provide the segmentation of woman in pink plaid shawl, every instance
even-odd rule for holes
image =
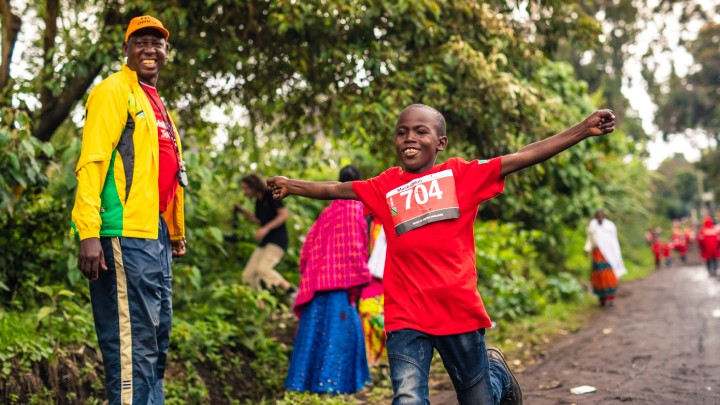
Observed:
[[[310,230],[301,251],[299,264],[301,277],[297,298],[294,308],[296,314],[300,319],[285,386],[292,391],[345,394],[358,391],[370,380],[361,321],[355,303],[362,287],[370,282],[371,276],[368,267],[368,237],[367,222],[363,214],[363,203],[351,200],[334,200],[320,215]],[[340,173],[340,182],[360,180],[359,170],[352,166],[345,166]]]

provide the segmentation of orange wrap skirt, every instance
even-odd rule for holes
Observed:
[[[610,264],[606,261],[601,252],[598,248],[594,248],[592,252],[592,270],[591,281],[594,294],[601,298],[610,297],[614,296],[616,293],[618,285],[618,280]]]

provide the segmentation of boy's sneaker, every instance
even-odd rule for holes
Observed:
[[[510,385],[509,392],[501,399],[500,404],[503,405],[523,405],[522,393],[518,381],[507,364],[503,355],[500,350],[494,347],[487,347],[487,353],[489,361],[494,362],[501,365],[508,373],[510,381]]]

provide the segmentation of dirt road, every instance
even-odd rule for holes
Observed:
[[[720,279],[708,277],[704,267],[696,265],[659,270],[642,280],[622,284],[616,307],[600,311],[585,328],[556,342],[546,350],[545,359],[540,363],[529,367],[518,376],[524,395],[524,402],[528,405],[575,404],[579,405],[632,403],[639,404],[675,404],[720,405]],[[580,395],[570,394],[570,388],[586,385],[596,387],[596,392]]]

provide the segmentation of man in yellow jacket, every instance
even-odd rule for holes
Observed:
[[[187,182],[179,136],[156,89],[159,74],[167,59],[169,33],[160,21],[150,16],[133,18],[127,28],[123,50],[127,60],[121,71],[109,76],[92,90],[86,104],[81,155],[75,172],[78,184],[71,224],[81,239],[77,265],[89,280],[95,327],[103,357],[109,404],[152,404],[164,402],[163,381],[170,335],[172,311],[171,257],[185,255],[183,189]]]

